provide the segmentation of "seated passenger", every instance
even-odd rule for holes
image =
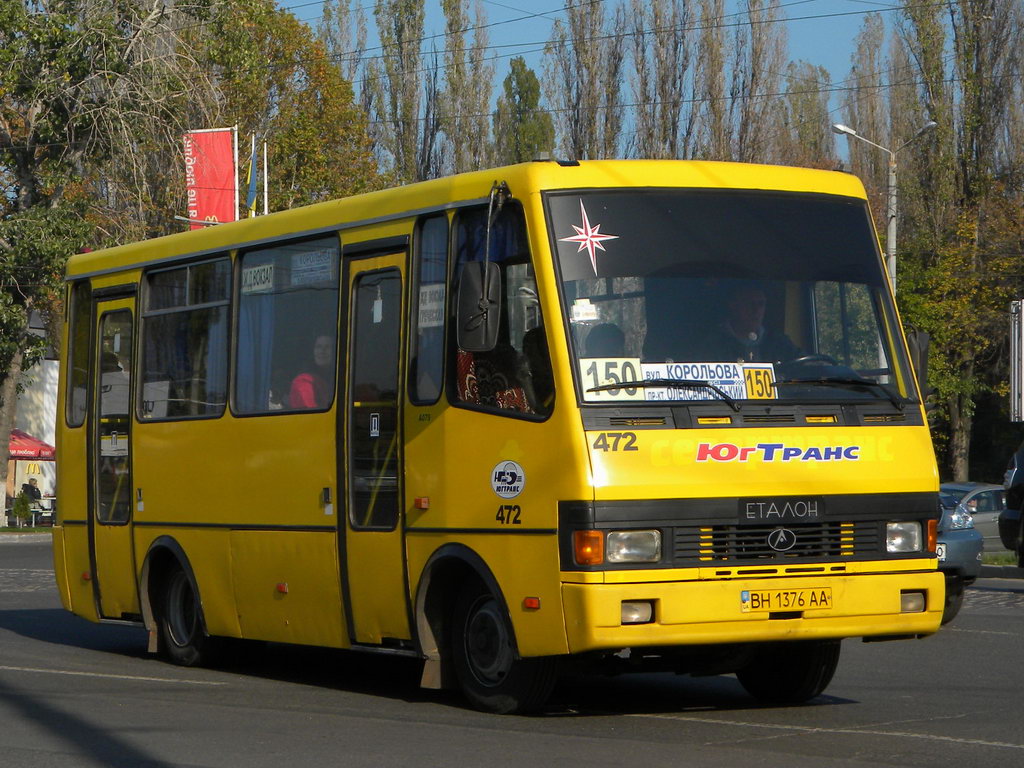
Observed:
[[[322,333],[316,337],[312,352],[312,366],[308,372],[301,373],[294,378],[290,387],[288,404],[291,409],[318,409],[327,407],[332,399],[333,367],[335,345],[333,337]]]
[[[764,290],[756,284],[749,283],[740,286],[732,291],[726,305],[727,313],[722,322],[712,330],[707,339],[703,359],[710,361],[761,362],[774,362],[790,360],[800,356],[799,348],[782,332],[776,332],[765,328],[764,323],[767,300]]]
[[[625,337],[623,332],[615,323],[603,323],[593,327],[588,334],[584,343],[586,357],[606,358],[621,357],[625,356]]]

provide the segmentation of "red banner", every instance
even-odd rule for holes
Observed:
[[[183,137],[186,169],[187,215],[191,222],[191,230],[204,227],[201,222],[230,222],[236,220],[238,208],[234,129],[230,128],[187,132]]]

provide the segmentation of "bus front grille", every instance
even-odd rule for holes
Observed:
[[[880,549],[879,523],[873,521],[837,522],[750,526],[744,525],[680,526],[674,530],[674,565],[690,565],[759,562],[763,563],[842,559],[879,553]],[[783,528],[790,533],[780,538],[775,532]]]

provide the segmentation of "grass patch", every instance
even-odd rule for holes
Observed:
[[[983,552],[982,562],[987,565],[1008,566],[1016,566],[1018,561],[1016,556],[1011,551],[1003,551],[1001,552]]]

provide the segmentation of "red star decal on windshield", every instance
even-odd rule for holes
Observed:
[[[598,274],[596,259],[596,250],[606,251],[601,241],[618,239],[618,236],[600,233],[600,224],[591,226],[582,199],[580,203],[582,219],[582,227],[573,225],[576,235],[559,239],[563,242],[575,242],[579,244],[577,254],[585,249],[589,254],[595,276]]]

